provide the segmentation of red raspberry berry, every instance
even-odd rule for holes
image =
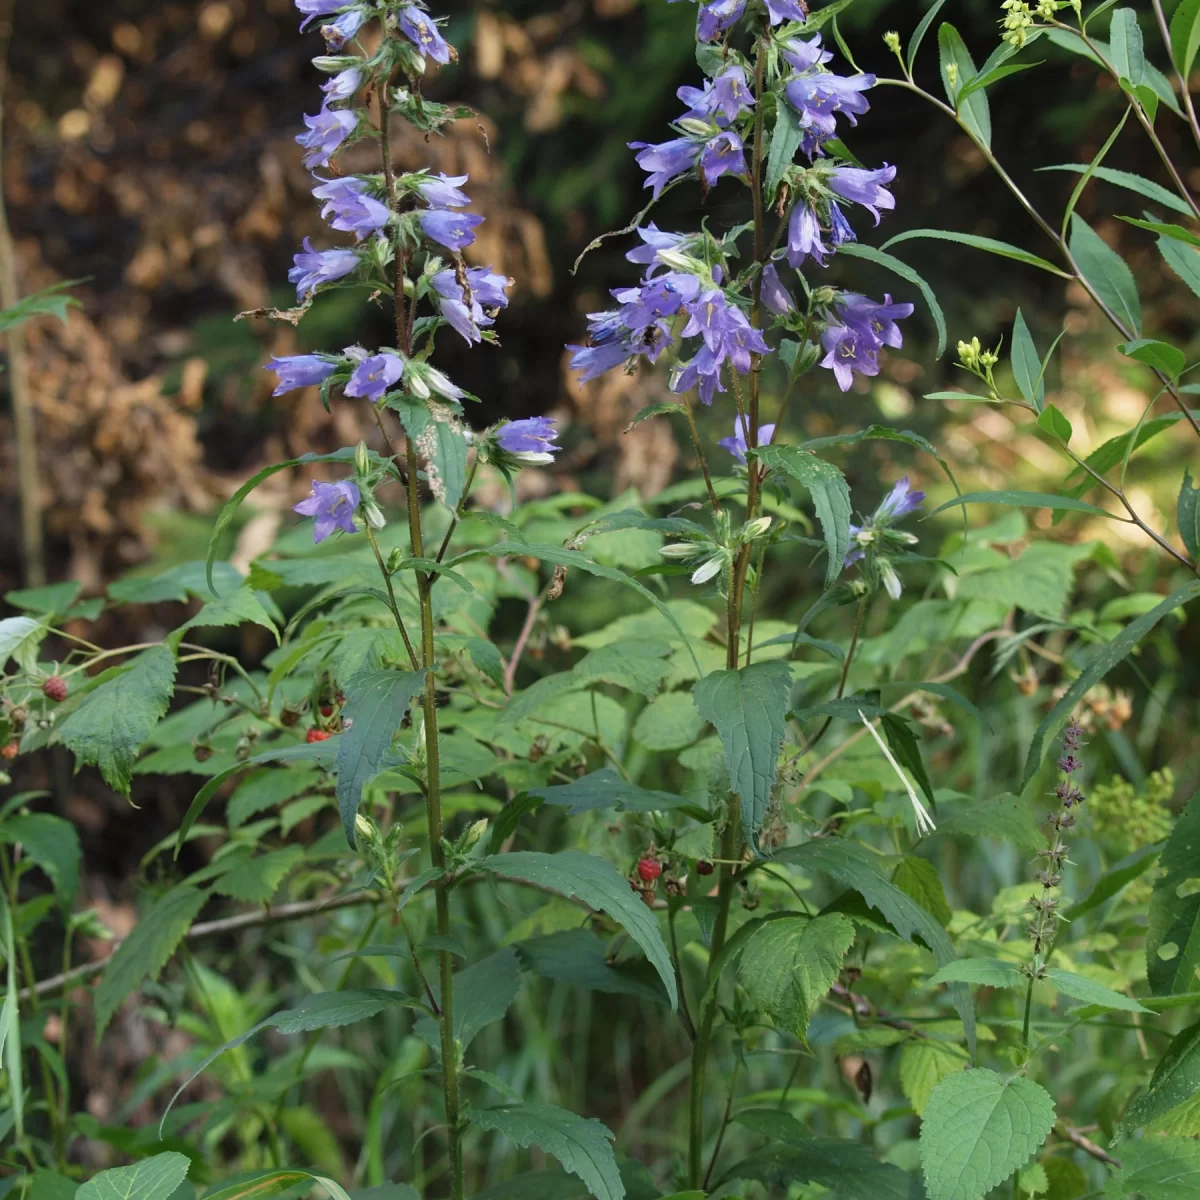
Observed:
[[[706,860],[702,860],[697,863],[696,869],[698,874],[704,876],[711,875],[714,870],[714,864]]]
[[[307,731],[306,738],[306,742],[310,744],[326,740],[332,735],[327,731],[316,728],[311,728]]]
[[[13,760],[19,755],[19,742],[15,739],[0,747],[0,759],[7,760]]]
[[[642,881],[649,884],[658,879],[662,872],[662,865],[658,860],[648,857],[644,857],[637,862],[637,873]]]
[[[53,675],[44,682],[42,690],[45,696],[56,703],[60,703],[68,697],[68,684],[61,676]]]
[[[328,718],[332,716],[334,710],[332,704],[326,703],[320,704],[320,712],[322,716]]]

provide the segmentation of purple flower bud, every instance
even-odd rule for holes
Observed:
[[[785,315],[794,310],[794,303],[791,295],[781,282],[775,264],[769,261],[764,267],[762,273],[761,298],[768,310],[779,315]]]
[[[435,176],[425,176],[416,184],[416,189],[422,197],[432,208],[439,209],[462,207],[469,205],[470,199],[458,186],[468,181],[469,175],[451,176],[441,173]]]
[[[360,502],[360,492],[358,486],[349,479],[330,484],[314,480],[310,497],[294,506],[293,511],[305,516],[315,517],[314,542],[319,543],[339,529],[351,534],[357,531],[353,520],[354,514]]]
[[[313,250],[309,238],[303,240],[303,250],[294,256],[294,266],[289,272],[289,280],[296,285],[298,301],[302,301],[313,294],[319,285],[342,278],[355,270],[360,262],[357,253],[346,249],[332,249],[318,252]]]
[[[698,41],[706,43],[714,40],[733,26],[742,16],[746,7],[746,0],[711,0],[710,3],[702,5],[698,11],[696,35]]]
[[[345,6],[345,0],[295,0],[296,8],[306,17],[299,28],[303,31],[315,18],[332,14]]]
[[[736,133],[726,131],[707,142],[700,156],[701,175],[706,186],[711,188],[722,175],[731,174],[745,176],[747,172],[742,141]]]
[[[821,231],[815,212],[802,200],[793,206],[789,217],[788,234],[788,242],[786,254],[788,264],[794,268],[799,268],[807,258],[812,258],[819,266],[825,266],[825,258],[831,251],[821,242]]]
[[[320,31],[330,50],[340,50],[348,40],[354,37],[365,21],[366,17],[362,11],[356,9],[344,13],[333,21],[320,27]]]
[[[297,135],[295,140],[308,151],[304,158],[304,165],[310,169],[326,165],[357,126],[358,118],[353,111],[323,107],[316,116],[304,115],[304,120],[309,132]]]
[[[829,203],[829,208],[831,228],[830,233],[830,241],[834,248],[848,242],[854,242],[858,239],[853,229],[849,224],[837,202],[831,199]]]
[[[356,367],[344,390],[345,396],[354,398],[363,397],[375,404],[391,386],[401,379],[404,372],[404,361],[396,354],[385,351],[366,358]]]
[[[359,240],[376,232],[388,223],[392,215],[387,206],[368,194],[366,184],[355,176],[319,182],[319,186],[313,189],[314,197],[326,201],[321,214],[335,229],[354,233]]]
[[[468,213],[461,213],[438,209],[431,209],[421,213],[420,218],[425,237],[451,250],[460,250],[473,243],[475,239],[474,229],[484,221],[484,216]]]
[[[554,443],[557,433],[554,420],[545,416],[507,422],[496,432],[496,443],[503,450],[511,454],[523,456],[535,456],[537,461],[549,461],[552,454],[562,448]]]
[[[880,525],[896,521],[908,515],[920,507],[925,498],[925,492],[911,490],[909,479],[905,476],[897,482],[876,509],[873,520],[874,525]]]
[[[335,370],[336,364],[323,356],[317,355],[294,355],[296,356],[274,357],[263,369],[273,370],[279,377],[279,382],[271,395],[278,396],[299,388],[318,385],[326,379]]]
[[[747,425],[743,417],[739,415],[735,420],[733,435],[722,439],[717,443],[723,448],[727,450],[741,463],[745,463],[748,449],[747,430]],[[774,434],[775,424],[766,424],[759,427],[756,442],[757,447],[769,444]]]
[[[408,5],[399,10],[398,19],[399,27],[410,40],[426,56],[441,64],[448,64],[451,58],[451,49],[430,17],[420,9],[413,5]]]
[[[880,219],[879,209],[892,210],[895,206],[895,199],[883,185],[890,183],[895,178],[896,168],[886,164],[882,168],[871,170],[848,167],[834,167],[828,179],[830,189],[841,197],[863,205],[871,212],[877,226]]]

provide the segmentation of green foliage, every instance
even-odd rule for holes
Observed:
[[[121,1167],[103,1171],[81,1186],[76,1193],[77,1200],[168,1200],[187,1175],[190,1166],[188,1158],[174,1151],[155,1155],[129,1167]]]
[[[1196,972],[1200,962],[1200,889],[1194,885],[1200,852],[1200,804],[1194,796],[1182,814],[1161,855],[1161,873],[1155,882],[1149,910],[1149,921],[1146,936],[1146,969],[1150,986],[1156,995],[1195,991]]]

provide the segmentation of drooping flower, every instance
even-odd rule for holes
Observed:
[[[346,479],[331,484],[313,480],[311,496],[295,505],[292,510],[301,515],[315,517],[314,542],[319,543],[339,529],[348,533],[355,533],[354,514],[360,502],[360,490],[354,481]]]
[[[769,23],[772,27],[786,21],[805,21],[807,17],[806,9],[801,0],[766,0]]]
[[[670,325],[666,319],[658,320],[636,332],[628,328],[623,322],[619,312],[608,311],[589,314],[587,345],[572,344],[567,347],[572,353],[570,370],[581,372],[579,382],[584,384],[617,367],[644,356],[652,364],[671,343]]]
[[[295,0],[296,9],[306,17],[300,26],[301,32],[316,18],[333,14],[345,6],[345,0]]]
[[[859,330],[875,340],[877,348],[884,345],[899,349],[903,341],[901,332],[895,321],[912,315],[914,307],[911,303],[893,304],[890,293],[885,295],[883,304],[878,304],[861,295],[846,292],[841,298],[838,309],[845,323]]]
[[[836,201],[830,199],[829,204],[829,210],[831,227],[830,234],[830,241],[834,247],[850,242],[858,241],[856,235]]]
[[[507,422],[496,432],[496,443],[505,452],[527,463],[547,463],[553,461],[553,454],[561,449],[554,440],[558,436],[554,419],[542,416]]]
[[[640,151],[634,161],[649,174],[643,186],[652,188],[654,199],[658,198],[664,187],[674,179],[692,170],[703,145],[694,138],[684,137],[657,144],[638,142],[628,142],[629,147]]]
[[[448,176],[444,172],[437,175],[426,175],[416,184],[416,189],[431,208],[438,209],[462,207],[469,205],[471,199],[461,190],[459,185],[466,183],[469,177],[465,174],[458,176]]]
[[[763,269],[760,295],[763,303],[768,310],[779,315],[784,315],[794,310],[795,306],[791,295],[779,279],[778,271],[773,262],[768,262]]]
[[[451,56],[451,50],[432,19],[425,12],[413,5],[408,5],[399,10],[398,23],[401,30],[424,55],[443,65],[449,63]]]
[[[796,76],[786,85],[785,94],[788,102],[798,115],[801,128],[813,129],[823,138],[833,137],[836,132],[836,113],[844,113],[852,126],[857,124],[856,115],[868,112],[869,104],[861,92],[875,85],[875,75],[865,74],[846,77],[827,72]]]
[[[697,297],[700,287],[699,280],[693,275],[676,272],[670,272],[647,280],[637,288],[615,290],[612,295],[622,303],[619,313],[622,324],[635,334],[639,334],[649,326],[664,318],[674,316],[684,305]]]
[[[637,232],[644,244],[628,251],[625,257],[630,262],[646,265],[661,264],[659,250],[675,250],[690,239],[691,235],[666,232],[658,229],[653,221],[647,227],[638,227]]]
[[[368,194],[366,184],[355,176],[320,182],[313,190],[314,197],[325,202],[321,215],[334,229],[354,233],[360,240],[376,232],[388,223],[392,215],[388,206]]]
[[[819,365],[833,370],[838,385],[842,391],[847,391],[852,384],[854,371],[865,376],[876,376],[879,372],[877,345],[872,337],[849,325],[831,324],[822,335],[822,344],[827,353]]]
[[[482,341],[480,329],[494,323],[493,318],[485,312],[484,307],[497,308],[507,307],[508,299],[505,289],[512,281],[481,266],[467,270],[467,279],[470,292],[470,306],[466,302],[463,290],[453,269],[445,269],[434,274],[430,281],[436,295],[435,303],[442,317],[470,343]]]
[[[359,261],[358,255],[352,250],[337,248],[318,252],[313,250],[309,238],[303,240],[303,250],[294,256],[294,265],[289,272],[289,280],[296,285],[298,301],[302,301],[313,294],[319,285],[345,277],[357,268]]]
[[[733,26],[742,16],[746,7],[746,0],[711,0],[711,2],[703,5],[698,9],[696,35],[698,41],[706,43],[714,40]]]
[[[320,31],[329,49],[336,51],[342,49],[346,42],[356,34],[366,20],[366,14],[357,8],[344,13],[333,21],[320,27]]]
[[[815,211],[803,200],[794,205],[789,216],[787,249],[786,254],[788,264],[794,268],[799,268],[807,258],[812,258],[819,266],[826,266],[825,258],[830,252],[821,240],[821,230]]]
[[[731,436],[721,439],[717,444],[731,453],[738,462],[745,463],[748,449],[747,430],[747,424],[744,418],[740,415],[735,419],[734,432]],[[764,424],[759,427],[756,442],[757,446],[769,445],[776,428],[774,424]]]
[[[882,167],[874,170],[840,166],[830,170],[828,182],[830,189],[843,198],[861,204],[871,212],[877,226],[880,219],[879,209],[892,210],[895,206],[895,199],[884,187],[896,177],[896,167],[886,164]]]
[[[821,36],[818,34],[808,41],[797,38],[785,42],[782,47],[783,57],[797,72],[807,72],[820,67],[832,60],[832,52],[825,50],[823,46]]]
[[[363,84],[363,73],[360,68],[351,66],[341,71],[329,78],[321,87],[326,97],[326,103],[350,99],[357,94]]]
[[[278,396],[299,388],[318,385],[326,379],[336,368],[336,364],[324,356],[311,354],[279,357],[273,357],[264,369],[272,370],[278,375],[279,381],[272,394]]]
[[[393,352],[383,351],[365,359],[358,364],[344,390],[345,396],[356,398],[363,397],[375,404],[391,386],[401,379],[405,368],[404,360]]]
[[[691,319],[680,334],[683,338],[701,335],[708,350],[718,357],[718,366],[727,356],[739,373],[746,374],[751,368],[751,352],[767,353],[768,347],[760,331],[752,327],[745,315],[736,305],[729,304],[723,292],[718,288],[706,292],[686,307]]]
[[[851,385],[854,370],[866,376],[876,376],[879,370],[878,353],[883,346],[900,347],[903,337],[895,322],[912,314],[913,304],[893,304],[890,294],[885,296],[884,304],[878,304],[861,295],[845,293],[836,307],[838,321],[830,324],[823,335],[822,342],[827,353],[820,365],[832,369],[841,390],[846,391]]]
[[[896,521],[915,511],[925,500],[925,492],[911,489],[909,478],[905,476],[896,483],[875,510],[873,521],[877,524],[884,524]]]
[[[474,229],[484,221],[484,217],[476,214],[462,213],[441,209],[432,209],[421,212],[420,217],[421,224],[426,237],[451,250],[460,250],[473,243],[475,239]]]
[[[352,110],[323,108],[315,115],[304,115],[304,120],[309,132],[297,135],[295,140],[308,151],[303,160],[306,167],[310,169],[326,166],[345,140],[357,128],[358,116]]]
[[[727,174],[746,175],[746,167],[743,144],[739,136],[731,131],[725,131],[708,141],[701,153],[699,163],[702,177],[706,186],[712,187],[721,176]]]
[[[747,82],[745,72],[740,65],[731,64],[701,88],[680,87],[676,95],[689,107],[684,117],[706,120],[716,120],[719,125],[727,125],[756,103]]]

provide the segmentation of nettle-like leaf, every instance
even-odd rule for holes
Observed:
[[[75,1200],[167,1200],[185,1179],[191,1162],[185,1155],[175,1152],[165,1152],[143,1160],[130,1166],[105,1170],[78,1187]]]
[[[664,1005],[668,997],[652,975],[645,978],[631,969],[610,964],[605,940],[586,929],[570,929],[518,942],[515,947],[524,969],[545,978],[571,983],[584,988],[611,994],[624,994],[637,996]]]
[[[48,632],[48,627],[44,622],[28,616],[18,616],[0,620],[0,670],[13,658],[25,671],[33,671],[36,661],[36,650],[38,645]]]
[[[853,922],[842,914],[826,914],[813,918],[794,916],[767,923],[758,928],[746,944],[740,959],[739,978],[751,1001],[775,1020],[777,1024],[804,1038],[812,1014],[836,980],[843,960],[857,934]]]
[[[1136,1100],[1125,1115],[1124,1124],[1137,1128],[1147,1125],[1200,1094],[1200,1021],[1175,1036],[1156,1067],[1147,1091]]]
[[[503,1018],[515,998],[520,985],[520,967],[516,950],[507,947],[453,975],[453,1023],[454,1035],[464,1053],[480,1031],[488,1025]],[[435,1050],[440,1051],[439,1024],[427,1017],[417,1022],[413,1031]],[[437,981],[430,981],[435,997],[440,1003],[441,991]]]
[[[741,669],[712,672],[695,684],[692,695],[701,716],[716,728],[726,754],[731,785],[741,800],[741,823],[747,841],[754,847],[769,805],[785,729],[791,685],[789,666],[781,662],[761,662]]]
[[[57,727],[56,737],[72,751],[80,763],[96,765],[110,787],[128,796],[131,788],[132,770],[138,751],[166,711],[174,686],[176,667],[174,655],[163,645],[145,651],[85,697],[82,703]]]
[[[95,993],[96,1036],[98,1040],[122,1001],[140,986],[146,978],[154,978],[170,958],[207,899],[207,893],[197,888],[184,885],[175,888],[152,904],[113,954],[105,969]]]
[[[231,1185],[206,1192],[203,1200],[261,1200],[316,1183],[323,1188],[331,1200],[357,1200],[333,1180],[311,1172],[292,1168],[285,1168],[259,1174]],[[394,1197],[385,1196],[382,1200],[409,1200],[417,1194],[410,1189],[398,1191]]]
[[[481,1129],[499,1133],[521,1147],[536,1146],[559,1161],[565,1170],[581,1179],[596,1200],[623,1200],[625,1190],[611,1145],[614,1135],[605,1125],[594,1119],[586,1119],[556,1106],[540,1104],[514,1104],[495,1108],[473,1110],[470,1115],[471,1123]]]
[[[921,1158],[929,1200],[977,1200],[1008,1178],[1040,1148],[1054,1124],[1054,1102],[1047,1092],[1033,1081],[1019,1076],[1004,1080],[993,1071],[977,1068],[948,1076],[933,1090],[926,1107],[920,1135]]]
[[[21,813],[5,817],[0,825],[0,842],[21,845],[24,854],[41,868],[51,878],[55,893],[65,910],[71,910],[78,884],[82,852],[77,831],[69,821],[50,813]]]
[[[1200,1192],[1200,1141],[1188,1138],[1164,1137],[1149,1137],[1136,1141],[1126,1141],[1121,1148],[1122,1169],[1105,1186],[1105,1196],[1112,1200],[1120,1200],[1131,1195],[1139,1195],[1148,1200],[1194,1200]]]
[[[576,897],[594,910],[606,912],[621,924],[642,949],[662,980],[674,1009],[678,1001],[677,986],[673,967],[655,917],[633,893],[627,880],[612,866],[603,859],[577,851],[567,851],[556,854],[529,852],[491,855],[480,861],[479,867],[501,879],[528,883],[569,897]]]
[[[611,767],[605,767],[564,785],[551,785],[529,789],[529,794],[557,807],[565,807],[569,815],[612,808],[622,811],[649,812],[667,810],[687,805],[687,798],[662,791],[646,789],[630,782]]]
[[[1194,883],[1200,872],[1200,796],[1194,796],[1180,816],[1160,858],[1161,875],[1156,879],[1150,904],[1146,942],[1147,976],[1152,990],[1157,996],[1197,990],[1200,964],[1200,890]]]
[[[270,631],[278,644],[280,635],[275,621],[264,605],[258,593],[248,586],[243,586],[204,604],[200,610],[172,633],[170,639],[172,645],[177,646],[189,629],[198,628],[235,627],[245,624],[256,624]]]
[[[923,1115],[933,1092],[942,1080],[966,1068],[969,1062],[966,1054],[958,1048],[930,1038],[917,1038],[907,1042],[901,1054],[899,1071],[902,1091],[919,1117]]]

